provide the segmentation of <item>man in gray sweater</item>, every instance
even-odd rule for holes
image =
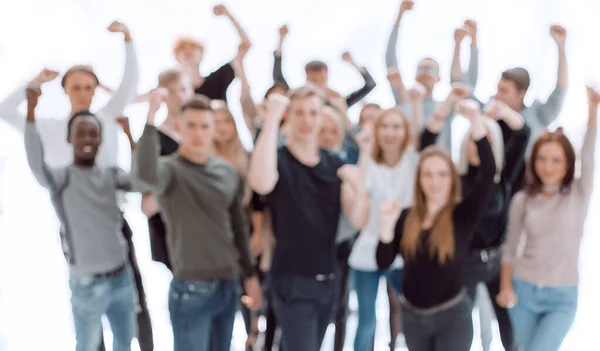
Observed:
[[[105,314],[111,325],[114,351],[129,351],[132,339],[135,335],[134,280],[128,261],[128,245],[122,234],[123,218],[118,207],[117,190],[131,191],[131,177],[116,167],[101,167],[96,164],[96,156],[102,143],[102,127],[98,118],[88,111],[81,111],[72,116],[68,123],[67,139],[73,150],[73,163],[62,167],[51,167],[46,163],[43,145],[36,126],[35,111],[41,91],[40,86],[30,86],[26,91],[28,107],[27,122],[24,132],[25,145],[29,166],[38,183],[48,190],[61,225],[61,237],[70,272],[69,283],[72,295],[71,301],[75,330],[77,351],[97,350],[101,343],[101,317]]]
[[[162,87],[153,91],[150,96],[150,106],[144,131],[137,145],[135,173],[138,179],[150,188],[155,195],[167,228],[167,247],[171,261],[173,277],[169,293],[169,308],[174,337],[174,351],[208,351],[212,341],[212,350],[229,351],[238,300],[237,283],[240,269],[245,281],[246,303],[251,309],[260,306],[262,297],[258,279],[254,271],[248,245],[249,233],[242,202],[244,188],[238,173],[224,161],[211,156],[213,143],[214,115],[208,98],[200,95],[193,98],[183,105],[181,115],[177,117],[176,125],[180,138],[178,152],[169,156],[159,157],[158,148],[158,134],[154,125],[155,115],[167,93]]]

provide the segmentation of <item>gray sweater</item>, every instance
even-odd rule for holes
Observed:
[[[61,224],[61,237],[64,251],[68,261],[71,275],[78,276],[110,272],[126,264],[128,254],[126,242],[122,234],[122,224],[123,218],[117,202],[117,190],[131,191],[131,181],[129,175],[115,167],[102,168],[97,166],[89,169],[84,169],[71,165],[64,167],[50,168],[45,161],[43,146],[35,124],[27,123],[24,133],[25,145],[29,166],[38,183],[49,191],[56,212]]]
[[[233,279],[237,276],[240,267],[245,278],[253,275],[253,265],[248,246],[249,226],[243,212],[243,185],[237,172],[223,160],[211,157],[205,164],[195,164],[176,154],[164,157],[158,155],[158,135],[155,127],[147,125],[138,143],[135,154],[136,162],[135,171],[136,177],[150,188],[156,197],[167,228],[167,245],[174,275],[179,278],[189,280]]]

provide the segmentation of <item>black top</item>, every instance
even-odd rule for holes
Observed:
[[[476,142],[481,161],[472,190],[455,208],[453,212],[453,226],[455,242],[455,256],[443,264],[438,263],[437,255],[431,256],[427,247],[430,230],[422,230],[421,235],[421,247],[413,258],[404,257],[405,262],[402,286],[402,292],[404,296],[410,303],[418,308],[430,308],[450,300],[459,294],[464,287],[463,276],[465,262],[470,250],[473,234],[479,219],[482,215],[492,185],[495,172],[495,164],[491,147],[486,137]],[[380,242],[377,249],[377,262],[380,269],[387,269],[400,251],[400,244],[409,209],[405,209],[396,223],[394,239],[391,243],[385,244]]]
[[[514,131],[503,121],[497,121],[503,133],[505,156],[504,165],[499,183],[493,183],[485,211],[475,232],[472,244],[472,250],[477,251],[484,249],[497,248],[504,243],[508,220],[508,212],[510,201],[512,197],[512,189],[515,185],[521,170],[520,165],[524,159],[530,132],[529,126],[525,124],[521,130]],[[478,172],[478,167],[469,166],[468,173],[462,177],[462,194],[465,198],[473,189],[473,185]],[[421,137],[422,149],[435,143],[438,135],[430,132],[426,128]]]
[[[195,93],[203,95],[212,100],[220,100],[227,101],[227,90],[229,86],[235,78],[235,73],[233,68],[230,63],[227,63],[206,77],[202,85],[195,88]]]
[[[292,155],[286,147],[282,146],[278,150],[278,166],[279,179],[273,191],[267,195],[267,205],[272,214],[273,228],[276,244],[271,270],[272,274],[290,274],[308,276],[314,276],[318,274],[331,274],[335,272],[335,242],[341,206],[341,181],[337,176],[338,169],[343,165],[343,161],[335,154],[324,149],[320,149],[320,161],[314,168],[304,165]]]

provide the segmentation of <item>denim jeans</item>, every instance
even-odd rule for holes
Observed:
[[[169,294],[169,308],[174,340],[174,351],[229,351],[231,343],[234,321],[238,305],[238,279],[223,281],[212,280],[208,281],[195,281],[185,280],[174,277],[171,283]]]
[[[375,306],[378,290],[380,278],[386,277],[399,294],[401,290],[402,270],[397,269],[382,271],[364,271],[353,269],[351,270],[353,285],[357,294],[358,304],[358,324],[354,344],[354,351],[371,351],[373,346],[373,339],[375,335],[376,327],[376,321]]]
[[[101,341],[101,317],[106,314],[113,336],[113,351],[130,351],[131,342],[136,333],[134,290],[133,274],[130,267],[126,266],[122,271],[110,276],[70,276],[69,283],[72,294],[71,301],[76,337],[76,351],[97,351]]]
[[[313,277],[281,274],[283,275],[270,275],[270,300],[282,333],[282,343],[286,351],[296,351],[319,350],[329,324],[333,316],[337,297],[337,292],[339,284],[335,276],[323,277]]]
[[[346,337],[346,328],[349,309],[348,303],[349,303],[350,288],[349,283],[350,268],[348,265],[348,260],[352,247],[353,239],[337,244],[337,256],[336,256],[338,275],[338,283],[339,283],[334,320],[335,325],[334,344],[334,351],[343,351]]]
[[[558,351],[574,320],[577,309],[578,299],[578,286],[554,287],[539,287],[515,278],[513,282],[513,288],[518,300],[516,305],[508,311],[514,325],[518,342],[523,351]]]
[[[409,305],[406,301],[402,301],[402,320],[404,333],[407,347],[411,351],[470,351],[473,338],[472,309],[472,304],[468,295],[464,294],[456,303],[446,308],[433,312],[426,310],[422,310]]]

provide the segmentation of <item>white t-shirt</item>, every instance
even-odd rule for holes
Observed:
[[[368,193],[370,204],[370,214],[368,223],[359,235],[354,245],[348,261],[350,267],[364,271],[374,271],[379,270],[376,261],[376,252],[379,241],[379,234],[381,222],[380,211],[381,204],[387,201],[394,200],[398,202],[402,208],[409,207],[412,202],[416,170],[420,154],[410,145],[399,162],[392,167],[370,161],[367,167],[365,175],[365,186]],[[392,264],[391,269],[398,269],[403,267],[403,260],[398,256]]]

